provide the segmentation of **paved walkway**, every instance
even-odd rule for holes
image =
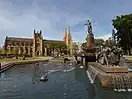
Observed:
[[[33,60],[40,60],[41,59],[46,60],[50,60],[54,57],[39,57],[35,59],[30,59]],[[9,66],[7,65],[14,62],[1,62],[1,68],[3,68],[7,66]]]
[[[38,59],[42,59],[46,60],[49,59],[53,59],[53,57],[38,57]]]

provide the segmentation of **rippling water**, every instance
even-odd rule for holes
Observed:
[[[91,84],[88,79],[86,74],[83,69],[78,68],[74,69],[72,65],[57,64],[49,63],[48,64],[40,63],[39,68],[34,69],[34,65],[33,64],[27,65],[22,65],[16,66],[8,70],[2,74],[1,73],[0,84],[0,99],[132,99],[132,97],[131,93],[124,93],[114,92],[111,90],[101,88],[98,81],[97,82],[96,84]],[[44,75],[45,71],[46,72],[53,72],[48,75],[49,80],[48,81],[44,83],[39,81],[40,77]],[[65,70],[70,70],[66,72],[65,71]],[[56,71],[56,72],[54,71],[55,69]]]

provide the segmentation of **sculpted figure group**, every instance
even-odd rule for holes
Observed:
[[[102,48],[104,49],[100,52],[99,53],[97,56],[97,62],[103,65],[110,66],[110,65],[113,66],[119,66],[120,58],[122,50],[120,48],[114,47],[110,48],[106,47],[108,48]]]

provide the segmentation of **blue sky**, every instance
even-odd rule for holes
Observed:
[[[112,28],[112,21],[111,21],[115,16],[123,14],[131,13],[132,11],[132,0],[0,0],[0,44],[2,44],[3,43],[6,36],[25,37],[33,37],[33,29],[39,30],[41,29],[43,33],[43,37],[46,39],[63,39],[64,32],[63,32],[65,27],[68,27],[69,23],[70,24],[71,28],[71,33],[74,41],[83,41],[85,40],[86,32],[86,27],[84,26],[84,22],[89,19],[92,21],[93,27],[93,31],[95,35],[95,37],[107,39],[106,38],[111,35]]]

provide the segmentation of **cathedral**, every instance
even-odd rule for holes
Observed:
[[[72,39],[70,31],[70,25],[68,28],[68,34],[65,27],[64,32],[64,37],[62,41],[60,40],[51,40],[43,39],[42,33],[41,29],[39,32],[35,30],[34,29],[34,33],[33,38],[25,38],[9,37],[7,36],[4,43],[4,49],[8,51],[8,54],[10,54],[14,51],[17,51],[18,49],[18,55],[22,56],[24,52],[25,53],[26,53],[27,56],[48,56],[48,55],[50,48],[47,46],[51,43],[59,43],[61,42],[66,44],[69,49],[70,49],[70,47],[72,44]],[[70,52],[72,53],[71,49]]]

